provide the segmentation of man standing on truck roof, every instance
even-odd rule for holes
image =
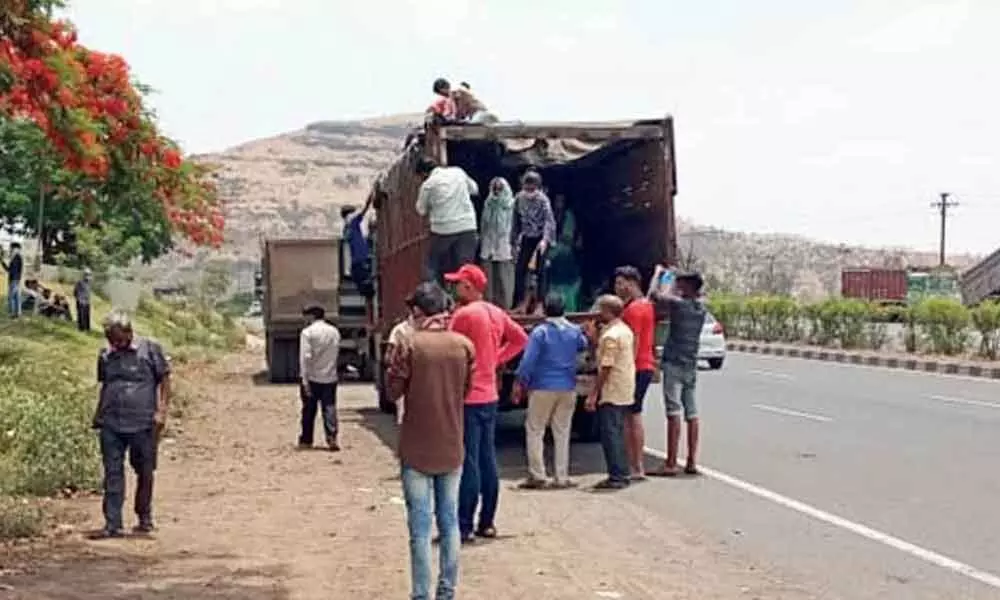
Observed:
[[[515,276],[514,304],[519,305],[524,298],[530,262],[534,258],[539,279],[537,294],[539,298],[544,298],[547,293],[544,279],[547,250],[551,247],[556,233],[555,219],[550,200],[542,189],[542,179],[540,174],[535,171],[528,171],[522,178],[522,188],[516,196],[516,206],[512,236],[518,249]]]
[[[480,268],[472,264],[464,264],[457,271],[446,274],[445,279],[455,285],[459,308],[453,312],[450,329],[467,337],[475,348],[476,364],[471,386],[465,400],[464,417],[464,443],[465,453],[459,503],[459,522],[463,543],[474,541],[474,536],[496,538],[495,518],[499,493],[499,484],[495,444],[495,428],[498,410],[499,396],[497,385],[497,369],[521,353],[527,343],[527,334],[505,311],[483,300],[487,277]],[[474,528],[475,512],[481,496],[482,500],[478,526]]]
[[[621,319],[625,305],[619,297],[612,295],[603,295],[597,299],[598,317],[603,327],[598,339],[597,360],[599,369],[596,382],[585,403],[585,408],[589,411],[597,410],[602,446],[608,471],[608,478],[594,486],[600,490],[617,490],[627,488],[630,484],[628,459],[625,438],[625,421],[627,413],[634,402],[635,389],[635,363],[634,334]]]
[[[460,528],[457,521],[460,479],[463,460],[463,399],[470,388],[475,362],[475,351],[471,342],[462,335],[447,330],[446,293],[435,283],[422,283],[411,296],[416,326],[409,336],[402,338],[391,356],[388,373],[390,393],[393,398],[408,397],[408,406],[401,424],[398,447],[410,540],[412,598],[430,599],[431,589],[431,531],[433,506],[440,538],[440,571],[435,598],[454,599],[459,567]]]
[[[432,157],[419,157],[416,167],[417,173],[425,179],[420,187],[415,211],[421,216],[428,216],[430,223],[430,253],[426,267],[426,280],[441,282],[442,274],[454,271],[464,264],[474,262],[478,241],[476,212],[471,197],[478,195],[478,185],[464,170],[456,166],[440,166]]]
[[[371,256],[369,242],[364,228],[366,215],[372,205],[376,193],[374,189],[369,195],[363,208],[358,212],[354,206],[345,206],[341,208],[341,216],[344,223],[343,236],[348,246],[350,257],[350,273],[352,280],[365,300],[366,306],[366,318],[371,325],[374,317],[373,302],[375,292],[372,271]]]
[[[633,332],[635,341],[635,366],[636,372],[634,401],[625,420],[626,446],[630,465],[630,476],[633,481],[645,480],[643,461],[645,440],[642,416],[645,395],[654,377],[655,365],[654,341],[656,324],[655,310],[652,302],[645,298],[640,271],[632,266],[624,266],[616,269],[614,286],[616,295],[625,303],[622,319]]]
[[[338,377],[337,369],[341,336],[339,330],[325,320],[325,311],[321,306],[314,305],[306,308],[302,313],[309,322],[300,335],[300,364],[302,415],[299,447],[305,449],[312,447],[317,408],[321,411],[326,440],[329,449],[334,452],[339,451],[338,436],[338,421],[336,411],[336,392]]]
[[[663,381],[662,385],[667,418],[667,456],[663,468],[651,474],[655,476],[673,477],[678,474],[678,449],[681,430],[680,418],[682,413],[687,423],[687,462],[684,472],[690,475],[698,475],[696,462],[700,429],[695,396],[697,373],[697,356],[701,333],[707,311],[699,297],[704,282],[699,273],[676,274],[672,283],[672,291],[667,283],[650,294],[661,313],[668,315],[669,327],[667,339],[664,345],[662,359]],[[654,281],[660,281],[660,276],[665,269],[658,265]]]

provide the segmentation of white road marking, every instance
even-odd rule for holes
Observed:
[[[790,375],[776,372],[760,370],[748,370],[747,373],[760,376],[783,380],[793,380],[794,378]]]
[[[928,396],[932,400],[948,403],[957,404],[961,404],[998,409],[1000,409],[1000,403],[993,403],[985,401],[967,399],[955,397],[941,396]]]
[[[767,355],[733,350],[732,352],[737,354],[774,361],[784,362],[790,360],[798,361],[842,368],[856,368],[921,376],[927,376],[968,381],[979,383],[996,385],[1000,384],[1000,380],[985,377],[925,371],[918,369],[912,370],[899,367],[893,367],[859,364],[846,362],[824,361],[799,357]]]
[[[929,563],[943,568],[996,589],[1000,589],[1000,576],[977,568],[949,557],[921,547],[891,535],[833,514],[751,483],[710,468],[699,465],[700,471],[708,477],[835,527],[842,529],[897,550]],[[645,452],[660,459],[666,459],[666,453],[646,446]]]
[[[752,407],[765,411],[784,415],[798,417],[812,420],[820,422],[830,422],[834,419],[825,416],[797,411],[763,404],[753,404]]]

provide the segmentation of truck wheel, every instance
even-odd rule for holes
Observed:
[[[598,441],[600,437],[599,423],[596,412],[588,412],[583,409],[583,398],[578,399],[577,408],[573,416],[572,428],[573,432],[576,436],[577,441],[584,443],[592,443]]]
[[[724,359],[722,358],[713,358],[707,360],[710,369],[715,370],[719,370],[723,367]]]

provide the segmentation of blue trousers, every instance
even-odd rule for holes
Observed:
[[[444,474],[426,474],[403,465],[401,477],[407,510],[407,521],[410,539],[411,577],[411,600],[429,600],[432,586],[431,564],[432,560],[431,536],[432,516],[435,520],[440,537],[439,574],[435,598],[439,600],[450,600],[454,598],[458,578],[460,541],[457,514],[460,474],[459,470]]]
[[[498,410],[498,402],[492,402],[487,404],[471,405],[464,405],[464,439],[465,455],[461,479],[459,502],[459,526],[463,536],[467,536],[473,532],[475,525],[475,513],[481,497],[482,501],[478,524],[480,529],[494,526],[499,494],[499,481],[495,443],[495,430]]]

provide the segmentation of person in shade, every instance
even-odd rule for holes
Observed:
[[[424,283],[417,287],[411,298],[415,330],[400,340],[390,359],[388,375],[392,398],[407,397],[407,407],[401,422],[398,449],[410,540],[411,574],[411,598],[415,600],[431,599],[431,537],[432,517],[436,520],[440,541],[439,572],[435,599],[448,600],[455,597],[459,567],[460,530],[457,522],[459,488],[464,457],[463,446],[463,401],[470,388],[475,364],[475,351],[471,342],[463,336],[448,330],[446,309],[448,305],[444,291],[434,283]]]
[[[614,286],[616,295],[625,303],[622,319],[633,332],[635,340],[635,390],[634,401],[625,420],[626,446],[628,453],[631,479],[636,482],[645,479],[643,460],[645,439],[642,415],[645,396],[653,379],[656,366],[654,344],[656,323],[655,308],[644,292],[640,272],[633,266],[624,266],[616,269]]]
[[[104,528],[89,536],[93,539],[121,537],[123,533],[123,507],[125,496],[125,478],[124,465],[126,454],[137,477],[134,506],[138,521],[133,531],[140,534],[148,534],[155,530],[152,512],[153,487],[159,438],[166,424],[170,398],[170,365],[159,344],[134,335],[131,320],[126,312],[114,311],[105,318],[103,325],[107,346],[100,351],[97,366],[97,377],[100,387],[98,404],[93,420],[93,426],[98,432],[104,472],[102,507],[105,521]]]
[[[524,394],[528,394],[528,409],[525,424],[529,477],[519,485],[524,489],[538,489],[549,487],[544,464],[544,438],[547,427],[552,429],[554,446],[554,480],[551,486],[557,488],[573,487],[569,474],[570,438],[573,414],[576,407],[576,379],[578,354],[588,349],[589,343],[581,328],[565,319],[565,305],[562,297],[551,293],[544,301],[545,321],[533,328],[516,374],[515,402],[519,403]]]
[[[598,490],[617,490],[627,488],[630,482],[625,437],[625,419],[634,401],[635,369],[634,335],[621,318],[624,311],[624,303],[615,295],[603,295],[597,299],[598,317],[602,327],[598,340],[597,360],[599,369],[594,388],[585,403],[585,409],[598,412],[601,441],[609,477],[595,486]]]
[[[699,273],[679,273],[674,278],[672,284],[662,283],[649,294],[661,313],[668,315],[669,327],[666,341],[663,348],[662,362],[663,380],[662,384],[667,421],[667,455],[662,469],[655,471],[650,475],[672,477],[679,474],[678,455],[682,414],[687,424],[687,457],[684,472],[690,475],[698,475],[697,457],[700,429],[695,393],[697,378],[697,356],[701,333],[706,315],[706,310],[700,296],[704,281]],[[663,267],[658,267],[653,282],[662,281]]]
[[[338,421],[336,409],[336,390],[337,392],[339,347],[341,336],[339,330],[325,320],[325,311],[322,307],[313,305],[306,308],[303,312],[307,325],[300,334],[300,364],[302,415],[299,445],[301,449],[312,448],[317,411],[321,412],[327,445],[330,451],[335,452],[340,450],[338,439]]]
[[[464,418],[464,446],[465,452],[459,502],[459,522],[463,543],[472,542],[475,537],[496,538],[495,522],[499,493],[499,482],[495,443],[495,431],[499,394],[497,386],[497,369],[521,353],[527,343],[527,334],[505,311],[483,300],[487,282],[486,274],[476,265],[466,264],[456,271],[445,275],[445,280],[454,285],[459,307],[452,313],[450,328],[470,339],[475,349],[476,359],[475,372],[470,389],[465,399]],[[474,527],[476,509],[482,498],[478,524]]]
[[[21,254],[21,244],[17,242],[13,242],[10,246],[11,258],[5,261],[0,250],[0,265],[6,271],[8,276],[7,297],[7,303],[8,313],[11,318],[16,318],[20,316],[21,312],[21,296],[20,292],[24,263]]]
[[[488,278],[486,297],[488,301],[504,309],[510,309],[513,305],[515,270],[513,259],[512,232],[515,199],[510,185],[503,177],[495,177],[490,184],[490,192],[484,203],[481,219],[480,233],[481,241],[480,257]]]
[[[474,262],[479,239],[477,231],[478,224],[472,198],[478,195],[478,185],[464,170],[456,166],[441,166],[431,157],[421,157],[417,162],[416,173],[423,178],[415,207],[417,214],[428,218],[430,233],[430,250],[425,270],[425,281],[437,281],[442,284],[442,276],[457,269],[464,264]]]
[[[91,312],[92,274],[90,268],[85,268],[81,278],[75,285],[73,290],[76,305],[77,323],[79,331],[89,332],[91,328]]]

